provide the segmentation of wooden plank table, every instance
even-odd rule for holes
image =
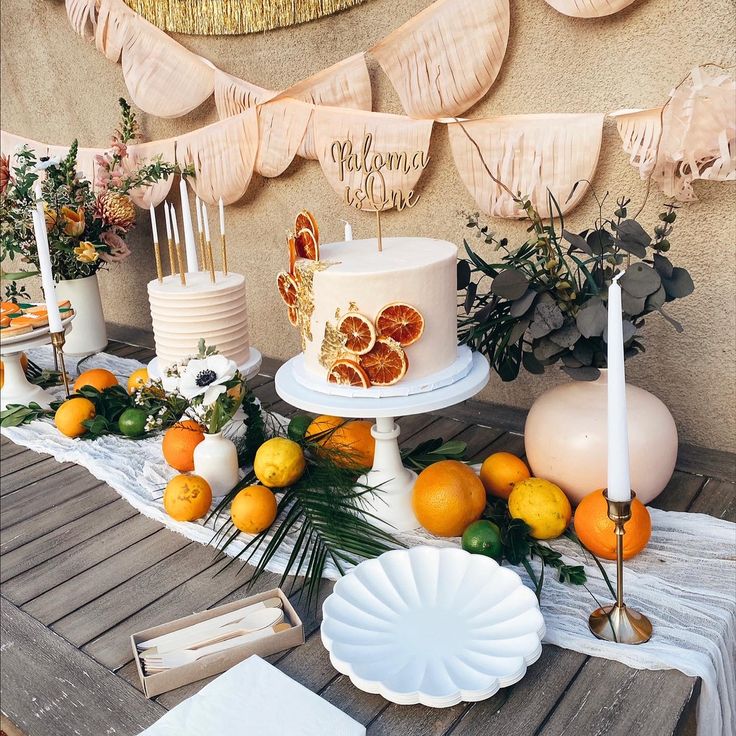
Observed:
[[[206,684],[207,679],[148,700],[141,693],[130,650],[129,633],[245,596],[248,573],[231,566],[218,575],[225,562],[213,560],[212,549],[187,540],[141,515],[82,468],[21,448],[3,438],[0,510],[1,681],[3,714],[28,736],[133,735]],[[367,725],[369,735],[476,736],[493,733],[515,736],[579,734],[670,736],[694,733],[694,710],[700,682],[675,671],[645,671],[548,645],[522,681],[484,702],[438,710],[417,706],[398,706],[362,692],[332,668],[319,637],[319,611],[305,615],[306,644],[269,658],[278,668]],[[498,449],[523,454],[523,412],[472,401],[438,414],[401,418],[402,441],[411,445],[434,436],[466,440],[471,456],[481,458]],[[692,510],[736,521],[736,457],[726,453],[683,446],[673,479],[654,505],[665,509]],[[294,412],[275,394],[273,375],[279,363],[265,359],[262,374],[251,382],[259,398],[278,412]],[[147,362],[153,355],[151,349],[112,342],[108,351]],[[266,573],[254,586],[255,592],[275,585],[278,576]],[[321,598],[328,596],[333,583],[323,581]]]

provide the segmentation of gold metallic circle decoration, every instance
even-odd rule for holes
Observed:
[[[124,0],[130,7],[160,29],[170,32],[197,35],[230,35],[252,33],[304,23],[360,4],[365,0]]]

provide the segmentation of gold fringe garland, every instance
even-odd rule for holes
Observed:
[[[198,35],[230,35],[252,33],[304,23],[360,4],[365,0],[124,0],[130,7],[160,29],[171,32]]]

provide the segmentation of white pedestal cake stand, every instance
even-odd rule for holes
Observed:
[[[262,354],[256,349],[251,346],[249,360],[237,367],[247,381],[259,373],[262,363]],[[161,374],[158,362],[158,357],[154,357],[148,364],[148,372],[150,377],[154,379],[161,379]]]
[[[4,410],[10,404],[21,404],[26,405],[34,401],[44,408],[49,408],[50,402],[55,399],[51,394],[41,387],[31,383],[27,379],[21,363],[21,354],[28,350],[50,344],[51,340],[48,325],[35,329],[33,332],[5,338],[0,343],[0,353],[2,357],[4,374],[4,382],[0,394],[0,408]],[[73,318],[73,315],[62,321],[62,325],[66,328]]]
[[[474,352],[471,370],[466,376],[447,386],[406,396],[360,397],[336,396],[307,388],[296,380],[293,370],[294,363],[300,356],[291,359],[278,370],[275,377],[275,389],[279,396],[289,404],[306,411],[349,418],[376,417],[376,422],[371,431],[376,443],[373,467],[359,482],[379,489],[370,498],[366,495],[367,510],[381,521],[370,520],[390,531],[409,531],[419,526],[412,508],[411,496],[416,474],[402,465],[398,441],[400,430],[394,418],[436,411],[454,405],[474,396],[487,384],[489,377],[489,364],[482,355]]]

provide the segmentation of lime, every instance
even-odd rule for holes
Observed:
[[[466,551],[473,554],[482,554],[491,557],[500,563],[503,553],[500,530],[496,524],[487,520],[478,520],[468,526],[462,536],[462,548]]]
[[[291,420],[288,426],[287,433],[288,438],[297,441],[304,439],[307,431],[313,420],[307,415],[296,414]]]
[[[121,433],[128,437],[139,437],[145,434],[145,425],[149,414],[144,410],[139,408],[127,408],[121,415],[118,422],[118,427]]]

